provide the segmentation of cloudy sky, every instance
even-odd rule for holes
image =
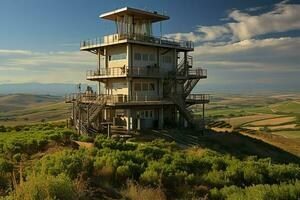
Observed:
[[[108,34],[114,33],[115,24],[98,19],[98,14],[125,6],[162,11],[170,16],[170,20],[163,23],[163,34],[169,37],[185,40],[191,40],[195,43],[194,60],[195,67],[200,66],[208,69],[209,78],[199,84],[198,89],[211,90],[215,89],[234,90],[276,89],[291,90],[300,90],[300,1],[243,1],[237,0],[217,1],[213,0],[205,1],[181,1],[177,0],[153,1],[133,1],[67,0],[0,0],[0,83],[20,83],[29,82],[52,83],[70,83],[85,82],[85,70],[95,68],[96,59],[94,55],[79,51],[79,42],[84,39],[93,38]],[[158,35],[159,25],[155,24],[154,31]]]

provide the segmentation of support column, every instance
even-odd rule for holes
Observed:
[[[97,53],[98,59],[97,67],[98,73],[99,74],[100,73],[101,65],[101,55],[100,50],[99,48]],[[100,80],[98,83],[97,94],[100,95],[101,91],[101,85]]]
[[[186,76],[188,72],[187,61],[188,63],[187,58],[187,53],[185,50],[184,55],[184,65],[186,75],[185,73]]]
[[[202,107],[202,128],[204,134],[205,126],[205,105],[203,102]]]
[[[81,109],[79,104],[78,107],[79,112],[78,123],[78,134],[81,134]],[[76,121],[76,123],[77,123],[77,122]]]
[[[87,105],[87,124],[88,128],[90,124],[90,118],[89,105]]]
[[[129,109],[127,109],[127,130],[129,135],[131,130],[132,127],[132,123],[131,110]]]
[[[162,105],[161,108],[159,110],[159,128],[162,129],[164,128],[164,115],[163,114],[164,110]]]

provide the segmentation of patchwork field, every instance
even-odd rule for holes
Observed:
[[[230,129],[225,129],[219,126],[217,122],[230,124],[232,126],[231,131],[240,131],[243,133],[253,137],[258,138],[291,152],[300,155],[300,94],[281,94],[249,95],[224,95],[216,95],[217,97],[213,98],[213,102],[207,106],[207,110],[206,115],[209,120],[215,123],[209,122],[209,126],[216,131],[230,131]],[[197,112],[197,107],[195,107],[195,113],[201,116],[201,112]]]

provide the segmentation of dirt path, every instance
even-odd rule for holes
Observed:
[[[94,144],[89,142],[85,142],[75,141],[73,142],[77,143],[80,147],[86,148],[90,149],[88,148],[93,148],[94,146]]]

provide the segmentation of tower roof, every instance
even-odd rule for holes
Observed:
[[[122,16],[126,14],[131,15],[133,15],[135,19],[148,19],[152,22],[156,22],[165,20],[169,19],[169,16],[159,14],[156,12],[151,12],[143,10],[128,7],[124,7],[119,9],[104,13],[100,15],[100,18],[116,21],[117,17],[118,16]]]

